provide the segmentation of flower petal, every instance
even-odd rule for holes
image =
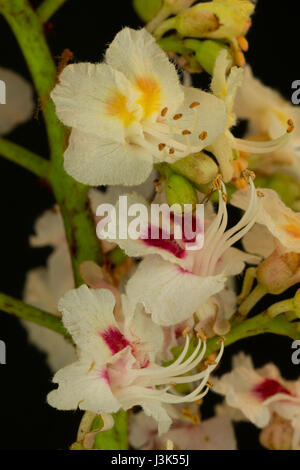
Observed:
[[[147,101],[156,100],[156,104],[152,102],[153,107],[157,107],[156,111],[160,111],[166,106],[170,113],[174,112],[183,100],[183,94],[180,87],[178,75],[174,66],[169,60],[166,54],[157,44],[154,38],[145,28],[137,31],[129,28],[125,28],[118,33],[108,49],[106,53],[106,62],[115,69],[123,73],[132,84],[133,82],[144,95],[142,100]]]
[[[141,148],[137,146],[126,143],[124,145],[108,140],[103,140],[94,135],[83,132],[73,129],[70,138],[69,146],[64,155],[64,166],[67,173],[82,183],[95,186],[102,185],[110,185],[123,184],[129,186],[140,184],[145,181],[150,174],[153,167],[151,155]]]
[[[156,255],[151,255],[144,259],[139,266],[136,272],[128,282],[126,288],[128,295],[137,302],[141,302],[144,305],[147,312],[152,314],[152,320],[156,323],[166,326],[176,324],[189,318],[199,307],[203,303],[212,295],[222,290],[226,281],[225,276],[221,275],[216,276],[204,277],[197,276],[187,271],[162,259]]]
[[[85,410],[93,412],[97,414],[106,413],[110,413],[118,411],[120,407],[119,403],[112,393],[110,387],[106,369],[95,365],[93,359],[88,356],[58,371],[53,378],[53,382],[59,384],[58,389],[51,391],[48,395],[47,400],[49,404],[55,408],[62,410],[70,410],[79,408]]]

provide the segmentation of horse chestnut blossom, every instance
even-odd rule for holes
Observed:
[[[279,371],[276,366],[272,364],[268,364],[261,368],[255,369],[250,357],[240,352],[233,360],[233,369],[230,373],[225,374],[219,379],[214,378],[214,391],[226,397],[226,402],[229,406],[240,410],[244,416],[258,427],[263,428],[268,425],[274,413],[284,419],[289,421],[294,430],[294,443],[298,448],[300,435],[300,380],[288,381],[282,378]]]
[[[226,230],[228,219],[227,207],[220,189],[218,213],[214,215],[205,230],[203,247],[195,250],[188,250],[186,240],[164,239],[162,230],[159,239],[144,237],[136,240],[130,239],[114,239],[130,256],[145,256],[135,273],[129,280],[126,287],[128,295],[144,305],[147,312],[151,313],[153,322],[166,326],[174,325],[188,319],[212,296],[223,290],[228,277],[238,274],[244,270],[245,262],[254,263],[260,260],[256,256],[250,255],[232,246],[248,232],[255,223],[261,199],[257,197],[255,188],[251,180],[250,185],[251,197],[245,214],[235,226]]]
[[[115,38],[106,52],[105,62],[100,64],[84,63],[67,65],[59,77],[59,82],[51,93],[58,116],[63,123],[72,128],[69,145],[64,155],[65,170],[78,181],[90,185],[101,185],[114,184],[134,185],[142,183],[149,175],[155,162],[167,161],[171,162],[201,150],[215,140],[225,127],[226,116],[224,103],[213,95],[194,88],[180,85],[179,78],[175,67],[156,43],[153,37],[144,29],[137,31],[125,27]]]
[[[99,414],[116,412],[121,409],[127,410],[139,404],[147,415],[152,416],[158,423],[159,433],[167,432],[172,421],[164,405],[169,404],[197,402],[209,391],[206,386],[209,376],[218,363],[223,351],[223,343],[214,364],[207,366],[204,370],[190,374],[202,361],[207,347],[199,340],[192,354],[186,357],[190,341],[187,335],[182,352],[171,365],[164,367],[155,362],[155,355],[163,346],[163,331],[159,326],[154,324],[148,316],[143,314],[141,306],[134,307],[130,298],[123,296],[122,300],[124,323],[117,322],[114,316],[115,299],[111,291],[104,289],[90,289],[85,285],[66,293],[59,303],[59,309],[62,313],[63,322],[77,346],[79,357],[78,361],[58,371],[52,380],[60,386],[48,394],[48,403],[55,408],[69,410],[78,408]],[[197,382],[194,390],[184,396],[175,391],[171,393],[170,388],[176,384],[187,384]]]

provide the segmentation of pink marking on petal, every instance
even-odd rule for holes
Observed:
[[[154,227],[158,234],[158,238],[151,238],[152,232],[152,228],[149,224],[147,234],[139,240],[143,241],[146,245],[156,247],[162,249],[171,253],[178,258],[184,258],[186,254],[185,249],[181,247],[175,239],[173,234],[165,232],[162,228],[158,227]]]
[[[178,266],[176,267],[178,271],[179,271],[183,274],[194,274],[190,271],[185,269],[180,266]]]
[[[263,382],[258,385],[254,387],[252,391],[261,399],[264,400],[274,395],[279,393],[283,393],[288,395],[292,394],[276,380],[274,379],[265,379]]]
[[[100,378],[104,379],[107,384],[110,385],[110,380],[109,378],[107,369],[102,369],[100,372]]]
[[[110,326],[109,328],[103,331],[100,331],[99,334],[103,339],[113,354],[117,353],[123,349],[128,346],[132,346],[130,344],[121,332],[115,327]]]

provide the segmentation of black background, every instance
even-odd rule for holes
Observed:
[[[0,367],[0,449],[65,449],[74,441],[80,417],[80,412],[59,412],[46,405],[46,396],[51,387],[51,373],[46,365],[44,355],[27,342],[26,332],[13,317],[0,313],[0,338],[7,344],[7,364]],[[1,214],[0,275],[1,279],[0,290],[20,299],[26,271],[43,263],[50,252],[49,248],[29,249],[28,238],[36,218],[54,202],[50,191],[41,185],[34,176],[10,162],[0,159],[0,196]],[[299,6],[293,0],[259,0],[251,29],[248,35],[250,46],[247,59],[252,66],[255,74],[267,84],[277,89],[289,100],[291,95],[291,81],[300,78],[299,59],[300,38],[299,33]],[[54,56],[58,57],[66,47],[74,52],[76,61],[100,61],[107,46],[122,27],[127,25],[134,28],[142,25],[133,11],[130,0],[70,0],[52,17],[52,27],[48,33],[48,41]],[[300,374],[300,367],[291,363],[291,339],[266,335],[245,340],[226,349],[219,372],[229,371],[231,355],[242,349],[251,353],[257,367],[271,361],[279,365],[285,378],[297,378]],[[47,157],[47,143],[42,119],[41,117],[19,127],[6,137],[38,153]],[[30,79],[27,69],[17,44],[4,20],[0,16],[0,65],[15,70]],[[237,435],[240,449],[259,449],[258,430],[248,422],[237,425]],[[203,416],[208,418],[213,412],[213,405],[220,399],[211,392],[202,408]],[[289,297],[295,288],[284,294]],[[264,306],[261,301],[257,311]],[[271,300],[266,298],[265,305]]]

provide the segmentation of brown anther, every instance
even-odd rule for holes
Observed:
[[[246,52],[247,50],[248,52],[249,45],[247,39],[243,36],[239,36],[238,38],[237,36],[237,41],[241,49]]]
[[[264,195],[261,191],[257,190],[256,193],[258,197],[264,197]]]
[[[254,180],[256,176],[254,171],[247,169],[245,169],[242,173],[242,175],[249,184],[250,179],[253,180]]]
[[[158,146],[159,151],[162,151],[166,146],[166,144],[162,143],[161,142]]]
[[[175,382],[171,382],[171,383],[172,386],[176,386],[178,384]]]
[[[207,380],[206,386],[211,387],[215,386],[214,385],[213,382],[209,380],[208,382]]]
[[[222,336],[215,342],[218,344],[219,344],[225,341],[226,338],[223,336]]]
[[[199,135],[200,136],[198,136],[200,140],[205,140],[207,136],[207,132],[206,131],[202,131]]]
[[[169,150],[169,154],[174,154],[175,150],[172,146]]]
[[[287,123],[288,125],[287,132],[290,133],[293,131],[295,126],[294,127],[294,123],[292,119],[288,119]]]
[[[182,131],[182,135],[187,135],[191,134],[191,131],[190,131],[186,129]]]
[[[205,365],[207,366],[211,365],[215,365],[217,364],[214,360],[207,358],[204,362]]]
[[[212,189],[215,190],[220,190],[222,186],[222,178],[221,174],[218,174],[214,179],[212,183]]]
[[[196,336],[201,339],[201,340],[205,342],[207,339],[206,335],[202,332],[197,332]]]
[[[182,336],[184,337],[188,334],[191,329],[188,325],[182,332]]]
[[[192,109],[200,105],[201,104],[197,101],[195,101],[191,103],[189,107]]]
[[[175,120],[177,120],[181,118],[182,116],[182,114],[180,113],[176,114],[173,116],[174,121]]]
[[[167,114],[168,108],[166,107],[164,108],[163,108],[161,112],[161,116],[163,116],[163,117]]]
[[[222,198],[225,203],[227,203],[227,194],[226,194],[222,192]]]

